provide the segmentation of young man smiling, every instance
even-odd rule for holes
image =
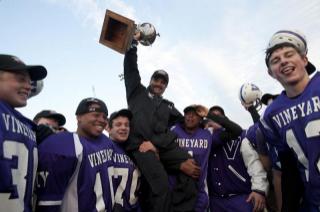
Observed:
[[[197,184],[198,192],[197,200],[194,207],[194,212],[200,212],[207,211],[209,207],[209,201],[207,184],[206,179],[207,178],[208,160],[211,149],[212,139],[212,131],[203,128],[203,118],[207,115],[208,111],[204,106],[200,105],[190,105],[184,109],[184,121],[181,123],[177,123],[171,130],[178,135],[177,136],[176,142],[180,147],[188,152],[194,158],[197,163],[201,168],[201,173],[198,180]],[[176,180],[175,176],[170,176],[170,182],[172,186],[175,185]]]
[[[111,114],[109,119],[109,123],[107,129],[109,133],[109,137],[113,142],[114,158],[113,156],[114,175],[112,176],[112,180],[113,188],[115,192],[115,202],[114,211],[132,212],[139,211],[138,195],[138,191],[140,182],[140,172],[136,166],[130,158],[125,151],[125,147],[127,140],[129,136],[130,128],[130,121],[132,118],[132,113],[126,109],[122,109]]]
[[[296,160],[291,160],[288,165],[294,166],[298,165],[304,186],[304,196],[300,211],[319,211],[320,205],[320,164],[319,160],[320,148],[320,140],[319,136],[320,126],[320,101],[319,97],[320,93],[319,85],[320,81],[320,76],[318,72],[311,78],[308,75],[315,71],[315,67],[308,61],[307,54],[307,43],[304,35],[300,32],[287,30],[282,30],[275,33],[272,37],[268,45],[265,59],[269,75],[275,79],[283,86],[284,90],[272,103],[266,110],[260,122],[260,127],[263,134],[268,142],[277,148],[280,161],[283,167],[283,161],[287,161],[288,155],[294,154]]]
[[[46,212],[47,211],[81,211],[85,212],[106,211],[111,211],[113,206],[113,191],[109,177],[113,176],[112,157],[113,152],[111,140],[102,133],[107,124],[108,111],[104,102],[96,98],[86,98],[81,101],[76,111],[77,121],[78,127],[76,133],[67,132],[63,132],[50,136],[39,145],[39,160],[37,190],[37,194],[38,198],[36,211]]]
[[[9,55],[0,55],[0,203],[0,211],[24,211],[28,212],[32,211],[32,195],[35,178],[34,178],[38,162],[36,140],[35,124],[30,120],[25,117],[14,108],[25,107],[31,91],[31,80],[40,80],[45,78],[47,74],[46,69],[42,66],[30,66],[26,65],[17,57]]]

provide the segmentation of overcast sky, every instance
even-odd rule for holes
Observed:
[[[152,73],[157,69],[164,69],[169,73],[170,81],[164,97],[173,101],[180,112],[189,104],[202,104],[206,106],[219,105],[223,107],[228,117],[246,128],[252,123],[250,116],[241,106],[238,96],[240,86],[244,83],[249,82],[256,84],[263,93],[278,93],[282,90],[280,85],[267,74],[264,58],[264,51],[272,34],[281,29],[297,29],[306,35],[309,47],[308,59],[320,68],[320,0],[227,0],[223,1],[211,0],[165,0],[133,0],[129,1],[117,0],[0,0],[0,53],[18,55],[26,64],[42,64],[48,69],[48,75],[44,82],[44,89],[39,95],[30,99],[27,106],[19,110],[28,117],[31,118],[42,109],[52,109],[64,114],[67,119],[66,127],[72,131],[76,129],[75,109],[82,98],[94,96],[105,101],[110,112],[126,107],[124,82],[118,77],[123,71],[123,55],[98,43],[106,8],[134,20],[137,24],[150,21],[161,35],[150,48],[139,45],[138,62],[143,84],[148,84]]]

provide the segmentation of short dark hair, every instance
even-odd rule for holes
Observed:
[[[214,105],[216,106],[212,106],[209,110],[209,113],[211,113],[215,110],[219,111],[219,113],[220,111],[222,115],[225,116],[225,112],[224,112],[223,108],[217,105]]]
[[[116,118],[121,116],[126,117],[129,119],[130,122],[132,118],[132,114],[130,110],[126,109],[121,109],[121,110],[113,112],[110,116],[109,121],[108,119],[109,128],[112,128],[113,120],[116,119]]]

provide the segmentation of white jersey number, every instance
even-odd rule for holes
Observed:
[[[128,181],[129,168],[114,168],[114,173],[113,177],[117,179],[120,175],[121,176],[121,180],[120,183],[115,192],[115,203],[120,204],[122,207],[123,205],[123,193],[129,182]],[[135,194],[138,184],[138,179],[140,175],[140,173],[138,169],[135,169],[133,173],[130,189],[129,203],[132,205],[136,203],[138,199],[136,195]]]
[[[17,157],[17,167],[12,167],[11,172],[13,185],[17,187],[18,199],[9,199],[11,195],[10,193],[0,193],[0,211],[14,211],[19,212],[24,210],[24,199],[26,191],[26,179],[28,167],[28,150],[25,144],[14,141],[7,140],[3,142],[4,158],[7,159],[12,160]]]
[[[298,159],[300,162],[305,168],[305,172],[306,180],[309,181],[309,162],[297,140],[292,129],[288,129],[286,132],[286,140],[289,146],[290,147],[294,150],[297,155]],[[305,129],[306,137],[309,138],[319,136],[320,128],[320,120],[313,120],[315,121],[311,121],[306,125]],[[317,162],[317,168],[319,172],[320,170],[320,158]]]
[[[128,181],[128,176],[129,172],[127,168],[120,168],[108,167],[108,174],[110,186],[111,195],[112,199],[112,206],[115,203],[119,204],[123,207],[123,193],[127,185]],[[95,191],[97,201],[96,202],[96,207],[97,211],[104,211],[105,209],[105,203],[103,199],[103,195],[101,179],[100,173],[96,173],[96,179],[94,189],[94,193]],[[138,197],[135,195],[135,191],[137,190],[139,175],[140,177],[140,173],[138,169],[135,169],[133,173],[130,189],[129,204],[133,205],[138,201]],[[119,178],[117,177],[121,177],[121,179],[120,183],[115,192],[114,193],[113,187],[112,178]]]
[[[99,212],[104,212],[106,211],[105,207],[106,208],[105,202],[103,198],[102,181],[100,173],[101,172],[97,172],[94,186],[94,192],[96,196],[96,210]],[[108,173],[109,183],[112,201],[112,205],[114,205],[114,195],[112,187],[112,176],[114,172],[114,168],[112,167],[108,167]]]

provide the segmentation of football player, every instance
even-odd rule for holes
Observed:
[[[25,212],[32,212],[32,195],[38,159],[37,154],[35,124],[30,120],[25,117],[15,109],[26,106],[31,90],[31,80],[40,80],[45,78],[47,74],[46,69],[42,66],[30,66],[26,65],[17,57],[9,55],[0,55],[0,133],[0,211]]]
[[[130,158],[125,151],[125,143],[128,139],[130,128],[130,121],[132,118],[132,113],[126,109],[122,109],[111,114],[109,119],[109,123],[107,129],[110,138],[113,142],[113,158],[114,174],[112,177],[112,182],[115,198],[114,211],[118,211],[133,212],[139,211],[138,195],[138,191],[140,182],[140,172],[136,166]]]
[[[304,200],[301,206],[301,211],[319,211],[320,203],[320,178],[319,169],[320,165],[319,158],[320,149],[319,136],[320,123],[319,100],[320,91],[319,86],[320,77],[318,71],[311,79],[309,75],[313,73],[316,69],[308,60],[307,55],[307,43],[304,35],[298,31],[282,30],[275,33],[271,38],[267,48],[265,61],[268,68],[268,72],[271,77],[275,79],[283,86],[284,90],[267,108],[260,122],[260,129],[268,142],[277,148],[281,165],[287,162],[288,166],[296,166],[298,161],[298,166],[304,186]],[[292,152],[297,160],[287,160]]]
[[[207,178],[208,160],[211,148],[212,138],[212,132],[208,130],[203,128],[202,123],[203,119],[207,114],[208,110],[204,106],[200,105],[190,105],[184,109],[184,121],[181,123],[177,123],[171,130],[177,134],[176,142],[181,148],[186,150],[195,160],[201,168],[201,173],[197,182],[198,186],[198,193],[197,200],[194,207],[194,212],[202,212],[208,210],[209,206],[209,201],[207,184],[206,179]],[[169,179],[172,185],[173,190],[175,184],[176,176],[170,175]]]
[[[209,160],[208,177],[208,186],[210,198],[210,211],[245,211],[249,212],[254,211],[262,211],[265,207],[265,196],[267,192],[268,186],[267,176],[260,161],[257,153],[246,138],[245,140],[246,131],[242,131],[241,127],[231,121],[225,116],[224,111],[220,106],[212,106],[209,111],[208,117],[215,122],[215,126],[209,122],[208,125],[213,127],[213,132],[212,149]]]
[[[112,143],[108,137],[102,133],[107,124],[107,119],[108,111],[104,102],[96,98],[86,98],[81,101],[77,107],[76,114],[78,127],[76,133],[66,132],[58,133],[50,136],[39,145],[39,161],[37,181],[37,206],[36,211],[63,211],[67,212],[74,211],[81,211],[85,212],[94,211],[111,211],[113,206],[113,190],[111,186],[111,176],[113,176],[112,157],[113,156]]]

